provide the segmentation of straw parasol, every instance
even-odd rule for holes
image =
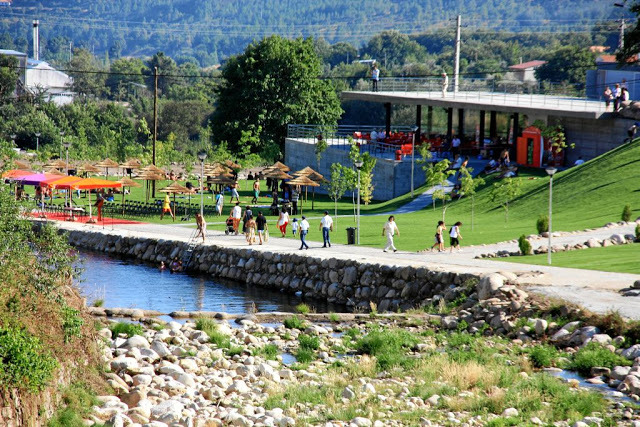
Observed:
[[[241,165],[236,163],[231,160],[226,160],[225,163],[226,166],[232,169],[241,169],[242,167]]]
[[[186,187],[181,185],[176,182],[174,182],[168,186],[158,191],[169,194],[173,194],[174,202],[174,210],[176,203],[176,194],[180,193],[181,194],[191,194],[195,193],[195,190]],[[175,221],[176,212],[174,212],[173,219]]]
[[[292,179],[293,177],[281,169],[272,167],[271,167],[264,169],[262,172],[263,177],[267,178],[276,179]]]
[[[88,163],[85,163],[85,164],[81,166],[78,168],[80,172],[85,173],[99,173],[100,171],[100,169],[99,168]]]
[[[119,165],[119,167],[125,170],[129,170],[130,172],[129,174],[131,179],[131,172],[134,170],[140,169],[141,167],[141,162],[137,159],[130,159],[125,162]]]
[[[14,162],[17,169],[22,170],[30,170],[31,168],[31,166],[26,162],[15,160]]]
[[[323,175],[311,168],[307,166],[301,170],[293,173],[296,177],[305,176],[319,184],[326,182],[326,180]],[[312,197],[312,209],[314,209],[315,197],[315,188],[314,186]]]
[[[231,168],[225,165],[220,164],[218,163],[214,163],[216,164],[205,165],[204,169],[205,175],[209,176],[218,175],[219,175],[231,172]]]
[[[54,167],[50,167],[49,169],[45,170],[45,172],[53,175],[62,176],[66,176],[66,173],[63,172]]]
[[[64,161],[60,159],[57,160],[54,160],[50,161],[43,166],[46,168],[55,168],[59,169],[63,168],[66,169],[68,164]]]
[[[107,158],[102,161],[94,165],[97,167],[106,169],[106,175],[108,178],[108,174],[109,168],[116,168],[120,165],[119,164],[112,160],[108,158]]]
[[[116,182],[121,183],[123,188],[126,187],[141,187],[141,184],[129,178],[125,177]],[[124,216],[125,204],[125,192],[123,189],[122,194],[122,206],[123,214]]]
[[[279,161],[277,161],[270,167],[272,168],[276,168],[281,170],[285,172],[289,172],[291,170],[288,166],[284,164]]]
[[[136,178],[138,179],[145,180],[146,190],[145,189],[146,199],[147,203],[149,199],[149,181],[158,181],[166,179],[164,173],[162,174],[150,171],[144,171],[146,172],[141,172],[137,174]]]
[[[288,184],[293,185],[302,186],[307,187],[311,187],[315,188],[320,186],[321,185],[308,177],[303,175],[302,175],[288,181]],[[301,205],[301,214],[302,212],[302,203]]]

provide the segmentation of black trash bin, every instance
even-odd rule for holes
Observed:
[[[349,227],[345,230],[347,230],[347,243],[348,245],[352,245],[356,244],[356,232],[357,228],[353,227]]]

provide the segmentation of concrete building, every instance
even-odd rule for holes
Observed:
[[[640,65],[637,64],[637,56],[629,60],[629,63],[621,67],[616,60],[615,55],[603,54],[597,57],[595,62],[596,70],[587,70],[586,80],[587,92],[587,96],[594,99],[603,99],[603,92],[607,86],[613,90],[616,83],[621,84],[626,83],[630,95],[630,99],[635,100],[640,99]]]
[[[547,63],[547,61],[535,60],[513,65],[508,67],[514,77],[521,82],[533,82],[537,81],[535,74],[535,70],[541,66]]]

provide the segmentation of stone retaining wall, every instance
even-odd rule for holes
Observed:
[[[420,267],[397,267],[332,258],[324,259],[308,256],[229,248],[212,246],[196,246],[187,269],[245,283],[251,285],[282,290],[291,293],[301,292],[304,297],[321,299],[367,311],[374,302],[379,312],[403,310],[429,303],[434,295],[444,295],[447,300],[454,300],[461,291],[461,286],[470,280],[480,278],[475,275],[436,271]],[[103,252],[124,255],[155,263],[166,262],[176,257],[182,259],[187,246],[185,242],[156,239],[145,239],[106,234],[98,232],[69,231],[69,243],[75,246]]]

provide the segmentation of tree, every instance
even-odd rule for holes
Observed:
[[[333,163],[330,168],[330,180],[327,186],[328,195],[334,200],[336,228],[337,227],[338,215],[337,203],[347,190],[349,185],[345,171],[345,167],[338,163]]]
[[[422,62],[426,57],[426,52],[425,48],[409,38],[410,37],[395,30],[384,31],[371,38],[364,49],[364,53],[369,55],[379,63],[383,64],[383,66],[388,67],[395,65],[401,65],[407,62]]]
[[[144,84],[143,73],[148,72],[147,68],[140,58],[124,58],[122,59],[118,59],[111,64],[110,71],[115,74],[110,74],[106,80],[105,84],[109,89],[112,95],[116,96],[117,94],[127,93],[127,86],[134,84]]]
[[[90,96],[99,97],[108,92],[105,86],[106,74],[102,73],[103,69],[99,61],[86,49],[75,49],[73,57],[68,63],[68,67],[71,71],[69,73],[74,79],[72,87],[73,91],[82,96]]]
[[[3,101],[10,97],[15,91],[18,78],[18,68],[17,70],[18,61],[16,57],[5,55],[0,55],[0,101]]]
[[[367,205],[371,202],[374,188],[373,183],[373,171],[377,162],[377,159],[371,156],[369,152],[361,153],[359,147],[351,137],[348,138],[351,144],[349,156],[354,165],[359,161],[363,163],[360,169],[360,196],[363,202]]]
[[[517,178],[504,178],[502,181],[495,183],[491,193],[492,201],[497,203],[505,209],[505,222],[508,222],[508,217],[509,203],[514,199],[520,195],[522,191],[521,186],[521,180]]]
[[[176,77],[169,77],[172,75],[177,75],[178,67],[174,60],[170,57],[164,54],[164,52],[157,52],[148,62],[148,66],[150,77],[147,79],[148,85],[153,91],[154,85],[154,68],[157,67],[159,76],[158,79],[158,91],[163,94],[167,93],[172,85],[176,83],[177,79]]]
[[[450,195],[446,192],[446,182],[449,176],[455,174],[455,171],[449,169],[450,165],[450,161],[448,159],[444,159],[437,163],[431,165],[427,168],[426,177],[427,184],[431,187],[437,186],[432,193],[432,200],[434,210],[436,200],[442,200],[442,206],[443,222],[446,211],[446,201],[451,199]]]
[[[221,140],[227,140],[232,151],[236,149],[241,131],[253,131],[259,136],[258,143],[250,148],[252,152],[260,152],[273,143],[283,149],[288,124],[297,123],[308,124],[335,125],[342,111],[338,97],[329,82],[318,79],[321,73],[321,63],[314,49],[312,39],[287,40],[279,36],[271,36],[248,46],[242,54],[230,58],[222,70],[222,81],[216,89],[218,97],[218,105],[212,120],[213,133]]]
[[[473,168],[461,167],[460,170],[460,198],[467,196],[471,197],[471,229],[473,232],[474,226],[474,196],[477,188],[485,183],[485,180],[479,176],[474,178],[472,175]]]
[[[551,145],[554,151],[558,153],[568,148],[574,148],[576,144],[572,143],[567,143],[565,134],[564,129],[561,124],[553,125],[547,125],[544,121],[540,120],[535,120],[533,125],[541,130],[541,133],[544,138],[551,141]]]
[[[576,46],[564,46],[554,51],[547,59],[547,63],[541,66],[535,71],[536,77],[539,80],[554,82],[567,82],[571,84],[580,84],[584,87],[586,71],[593,68],[594,54],[587,49]]]

